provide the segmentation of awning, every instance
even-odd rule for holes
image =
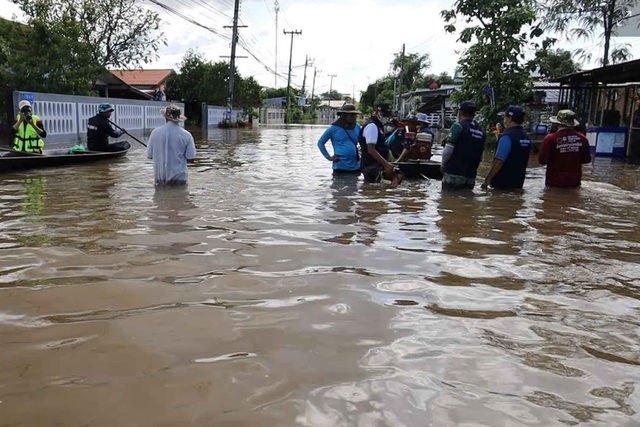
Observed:
[[[420,106],[417,111],[421,113],[428,114],[436,113],[441,111],[443,103],[445,102],[446,97],[442,95],[438,95],[428,99],[425,103]]]

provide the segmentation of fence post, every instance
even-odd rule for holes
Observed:
[[[203,102],[201,105],[201,116],[202,127],[204,128],[208,128],[208,108],[207,103]]]

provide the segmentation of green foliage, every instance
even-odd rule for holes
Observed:
[[[329,92],[324,92],[319,96],[323,99],[335,100],[339,100],[343,99],[343,96],[337,90],[333,89]]]
[[[432,83],[436,83],[439,88],[443,85],[450,85],[455,83],[453,78],[446,72],[444,72],[439,75],[432,74],[428,74],[422,77],[415,80],[412,86],[411,90],[430,88]]]
[[[261,91],[261,95],[263,99],[287,97],[287,90],[285,86],[280,88],[265,88]],[[293,95],[297,93],[294,88],[290,88],[290,94]]]
[[[480,114],[489,124],[497,121],[497,113],[504,110],[509,104],[523,104],[532,99],[532,80],[530,74],[532,65],[525,59],[525,48],[531,45],[542,33],[539,27],[532,26],[536,18],[532,0],[457,0],[454,4],[454,9],[442,11],[441,14],[447,24],[444,29],[449,32],[455,32],[459,17],[466,26],[459,34],[458,40],[466,44],[472,44],[463,54],[458,64],[464,78],[461,90],[453,94],[454,100],[473,99],[478,104]],[[489,84],[493,87],[496,99],[496,108],[492,108],[487,94],[487,88]]]
[[[393,85],[394,77],[390,75],[379,79],[372,84],[369,84],[366,90],[361,94],[359,110],[369,107],[372,111],[375,105],[381,102],[389,102],[393,99],[394,91]]]
[[[616,31],[634,7],[638,4],[640,0],[541,0],[538,7],[540,12],[545,14],[544,28],[559,33],[565,33],[573,38],[590,40],[596,37],[602,39],[603,53],[600,62],[603,66],[613,63],[623,62],[631,58],[630,44],[618,44],[612,45],[612,37],[616,36]],[[592,54],[584,49],[578,49],[574,52],[581,58],[588,61],[592,59]]]
[[[536,58],[531,61],[532,68],[538,68],[540,74],[549,79],[573,73],[579,71],[580,67],[579,64],[573,61],[571,52],[560,49],[553,50],[541,49],[536,52]]]
[[[179,68],[178,73],[167,81],[166,91],[168,99],[182,99],[193,117],[201,117],[202,103],[213,105],[227,105],[227,97],[229,69],[229,64],[222,61],[214,63],[204,59],[204,55],[190,49],[184,56]],[[247,111],[262,104],[261,87],[253,77],[244,79],[236,72],[234,83],[234,107],[240,107]]]
[[[415,88],[415,84],[417,80],[424,79],[423,72],[431,66],[430,58],[428,54],[422,54],[410,53],[403,56],[400,54],[395,54],[395,57],[391,64],[392,74],[401,76],[398,92],[401,93]]]
[[[31,18],[29,26],[0,19],[0,58],[5,66],[0,66],[0,80],[11,89],[50,93],[60,93],[76,95],[94,95],[93,82],[105,70],[92,60],[90,50],[86,44],[79,41],[80,28],[76,21],[67,17],[57,24]]]
[[[159,33],[160,19],[157,13],[149,10],[133,0],[13,0],[30,18],[30,23],[42,23],[47,29],[71,24],[75,27],[77,40],[83,43],[89,50],[93,62],[104,68],[135,68],[151,62],[158,57],[157,52],[161,43],[166,44],[163,35]]]

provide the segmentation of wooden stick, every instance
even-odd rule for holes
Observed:
[[[109,122],[117,128],[121,130],[132,138],[139,143],[145,147],[147,147],[147,144],[146,144],[136,137],[130,133],[125,129],[119,126],[111,120],[107,119]]]

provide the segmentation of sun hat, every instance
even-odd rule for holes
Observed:
[[[161,115],[163,115],[167,120],[178,123],[179,122],[183,122],[187,120],[187,117],[181,114],[181,109],[175,105],[171,104],[161,110]]]
[[[29,107],[32,108],[32,107],[31,103],[27,100],[24,100],[24,99],[20,101],[19,100],[18,109],[21,110],[25,107]]]
[[[357,108],[352,104],[345,104],[337,111],[337,115],[346,114],[360,114],[361,112],[355,109]]]
[[[114,110],[114,108],[112,104],[106,103],[104,103],[99,105],[98,110],[99,113],[104,113],[113,112]]]
[[[580,122],[576,118],[576,113],[568,109],[558,111],[557,116],[551,116],[549,119],[551,123],[557,124],[568,127],[574,127],[580,125]]]
[[[429,124],[428,118],[427,114],[423,113],[418,113],[416,117],[416,121],[417,121]]]

